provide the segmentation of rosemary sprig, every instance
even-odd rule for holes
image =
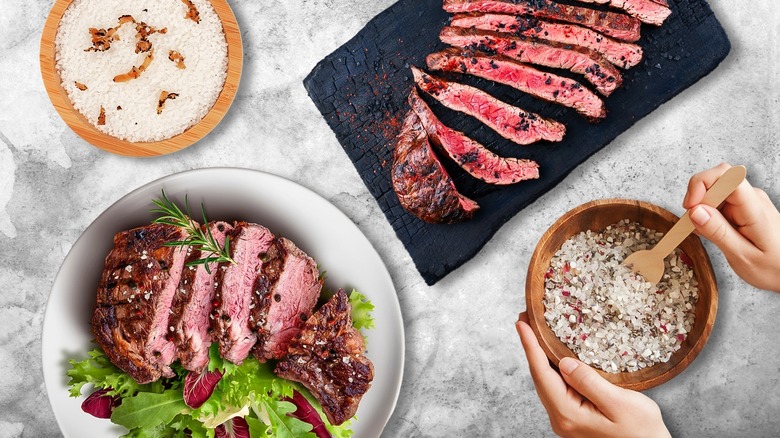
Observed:
[[[207,272],[211,274],[209,263],[236,263],[230,256],[230,238],[226,237],[224,245],[220,246],[211,233],[210,227],[206,226],[206,233],[193,222],[187,195],[185,198],[185,208],[186,214],[173,202],[169,200],[163,189],[161,198],[151,201],[158,207],[149,211],[162,215],[152,222],[156,224],[164,224],[183,228],[189,235],[185,240],[169,242],[164,246],[182,247],[189,246],[207,253],[206,257],[187,263],[187,266],[203,265]],[[208,224],[204,205],[201,204],[203,223]]]

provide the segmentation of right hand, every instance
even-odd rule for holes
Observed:
[[[738,187],[726,200],[720,210],[701,204],[705,193],[731,166],[724,163],[716,167],[694,175],[690,180],[683,207],[690,210],[690,217],[699,235],[710,240],[721,249],[735,273],[748,283],[758,288],[780,292],[780,214],[766,193],[762,189],[753,188],[746,179]]]

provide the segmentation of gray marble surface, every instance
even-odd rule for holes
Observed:
[[[231,0],[241,26],[246,51],[244,77],[235,103],[223,123],[207,139],[179,153],[156,159],[127,159],[103,152],[82,141],[62,122],[47,98],[38,69],[38,40],[52,0],[5,0],[0,17],[0,298],[0,437],[60,437],[45,391],[41,369],[41,328],[48,294],[58,269],[73,242],[103,210],[132,189],[170,173],[210,166],[237,166],[263,170],[295,180],[329,199],[357,223],[386,262],[396,285],[406,326],[407,358],[401,397],[383,436],[552,436],[545,413],[535,394],[513,324],[524,305],[525,271],[537,239],[556,218],[586,200],[609,197],[640,198],[678,212],[690,174],[723,161],[747,164],[753,185],[764,187],[776,201],[780,199],[780,133],[780,13],[775,0],[754,0],[748,9],[725,0],[710,0],[733,43],[733,52],[717,71],[652,114],[572,173],[559,186],[511,220],[475,258],[435,286],[427,287],[300,83],[316,62],[353,36],[369,20],[391,4],[393,0]],[[707,243],[720,285],[718,319],[708,344],[698,359],[673,381],[646,393],[660,404],[668,425],[674,436],[780,436],[780,296],[751,288],[734,275],[717,249]]]

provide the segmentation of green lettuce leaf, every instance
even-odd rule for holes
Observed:
[[[190,410],[184,402],[182,391],[178,390],[167,390],[159,394],[144,392],[139,393],[132,397],[123,398],[121,405],[114,409],[111,418],[112,422],[132,430],[137,428],[142,429],[151,429],[161,425],[168,425],[177,415]]]
[[[88,353],[89,358],[82,361],[69,360],[71,367],[65,374],[69,377],[70,397],[79,397],[85,384],[91,384],[98,389],[109,388],[113,389],[107,395],[126,397],[133,395],[139,391],[159,393],[163,391],[163,384],[159,381],[152,384],[140,385],[134,379],[112,364],[102,350],[95,348]]]
[[[276,438],[317,438],[315,434],[311,432],[312,425],[297,419],[288,415],[296,410],[295,405],[291,402],[276,400],[269,397],[261,397],[257,401],[260,408],[264,410],[268,417],[272,434]]]
[[[350,295],[350,303],[352,307],[352,316],[353,326],[358,329],[366,328],[367,329],[375,327],[373,316],[372,318],[372,313],[375,307],[364,295],[355,290],[353,290]]]

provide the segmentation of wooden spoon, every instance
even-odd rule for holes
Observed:
[[[684,241],[695,228],[690,218],[690,209],[683,216],[653,249],[635,252],[625,259],[624,264],[630,267],[632,271],[641,275],[649,282],[654,284],[660,281],[664,272],[664,258]],[[706,193],[701,203],[716,208],[732,193],[746,177],[746,166],[734,166],[725,172]]]

